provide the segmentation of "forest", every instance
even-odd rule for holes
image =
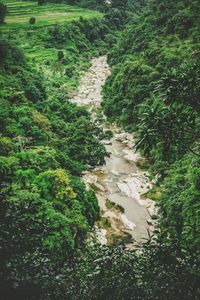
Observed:
[[[2,299],[81,300],[126,300],[197,300],[200,296],[200,104],[200,4],[198,0],[132,0],[120,1],[68,0],[34,1],[0,0],[0,199],[0,291]],[[139,246],[136,242],[130,250],[124,240],[117,239],[109,245],[92,244],[87,240],[90,233],[103,219],[95,188],[88,188],[81,175],[104,165],[110,155],[103,141],[112,137],[111,132],[103,130],[100,119],[95,119],[88,107],[77,105],[71,101],[80,84],[82,75],[91,67],[91,58],[107,55],[110,73],[102,89],[103,102],[101,106],[109,124],[115,124],[134,137],[136,150],[145,158],[141,168],[147,170],[152,178],[158,178],[147,196],[153,200],[158,210],[156,234],[151,235]]]

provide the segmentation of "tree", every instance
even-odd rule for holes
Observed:
[[[46,4],[46,0],[38,0],[38,5],[45,5]]]
[[[58,51],[57,55],[58,57],[59,62],[60,61],[64,58],[64,54],[63,51],[59,50],[61,51]]]
[[[7,11],[7,6],[5,4],[1,3],[0,4],[0,24],[3,24],[4,22]]]
[[[31,25],[35,24],[36,20],[36,18],[35,17],[31,17],[29,20],[29,22]]]
[[[122,9],[127,8],[128,4],[128,0],[120,1],[122,0],[113,0],[112,3],[112,7]]]

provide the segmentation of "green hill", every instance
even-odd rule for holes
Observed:
[[[0,28],[5,30],[12,29],[21,28],[30,26],[29,21],[30,17],[35,17],[36,19],[35,27],[40,27],[47,26],[59,23],[69,22],[73,20],[78,20],[81,16],[87,19],[87,18],[102,17],[102,14],[99,12],[81,8],[77,6],[72,6],[64,4],[56,3],[48,3],[42,6],[39,6],[36,1],[22,1],[2,0],[1,2],[7,5],[8,13],[6,17],[5,22]]]

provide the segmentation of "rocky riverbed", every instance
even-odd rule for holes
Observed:
[[[134,151],[134,139],[132,135],[123,131],[123,130],[114,124],[108,124],[105,117],[102,112],[101,105],[102,97],[101,93],[103,84],[109,75],[109,68],[106,60],[106,56],[92,59],[90,68],[83,76],[78,91],[71,101],[79,105],[85,105],[93,113],[93,117],[97,119],[97,115],[101,114],[101,125],[104,131],[110,130],[114,136],[109,140],[102,140],[109,154],[104,165],[83,173],[83,179],[86,185],[94,190],[98,199],[102,214],[101,221],[96,224],[91,236],[96,238],[102,244],[107,244],[119,241],[121,239],[126,239],[127,241],[134,240],[140,243],[148,237],[148,232],[154,232],[154,222],[151,217],[157,213],[153,200],[145,198],[145,194],[151,189],[153,184],[150,180],[147,172],[138,167],[139,161],[144,160],[139,153]]]

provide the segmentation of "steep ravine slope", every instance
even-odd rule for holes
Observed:
[[[153,196],[157,201],[160,212],[160,219],[159,224],[162,234],[176,244],[178,248],[194,252],[200,249],[200,205],[199,201],[200,193],[200,135],[200,74],[199,43],[200,19],[197,15],[200,8],[200,2],[180,0],[176,1],[160,0],[149,1],[147,6],[122,33],[114,47],[109,51],[108,60],[111,67],[111,74],[105,84],[103,91],[104,96],[103,107],[105,115],[111,120],[115,120],[124,128],[135,135],[137,148],[150,162],[149,166],[153,173],[159,173],[160,177],[156,192]]]

